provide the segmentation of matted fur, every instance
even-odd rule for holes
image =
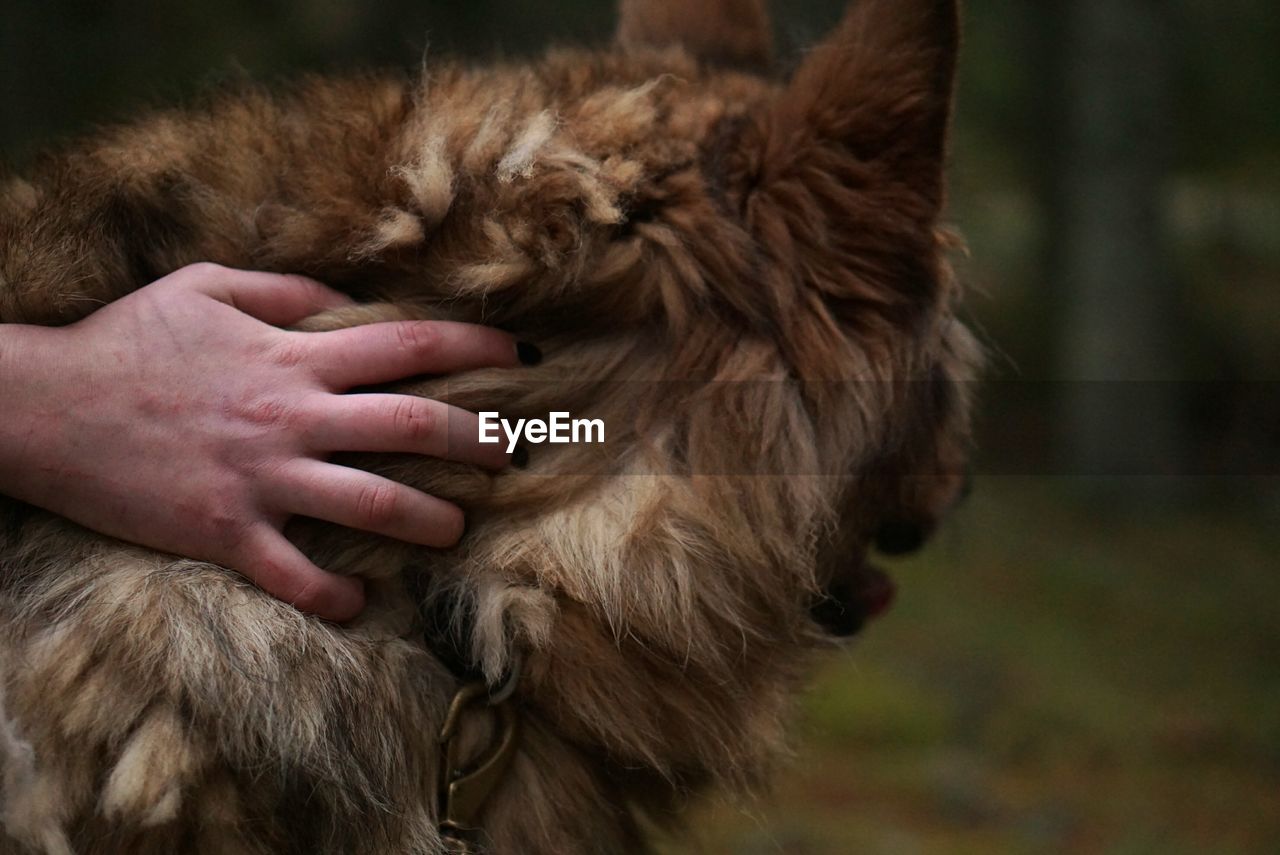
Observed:
[[[526,661],[517,699],[525,729],[518,757],[484,813],[485,840],[494,853],[606,853],[642,848],[645,816],[666,824],[682,795],[704,786],[760,783],[785,744],[787,718],[812,652],[829,644],[809,608],[886,520],[932,524],[951,502],[962,476],[975,345],[952,315],[957,292],[944,258],[950,242],[938,222],[958,23],[954,1],[862,0],[789,83],[721,66],[764,61],[771,45],[761,3],[626,1],[619,45],[597,52],[555,51],[529,66],[430,65],[422,76],[308,81],[287,92],[234,91],[194,110],[155,115],[50,158],[0,199],[0,322],[67,324],[147,281],[192,262],[305,273],[348,291],[367,304],[312,319],[312,330],[400,318],[449,318],[498,324],[544,346],[542,366],[399,384],[396,389],[521,418],[560,409],[607,422],[609,449],[538,446],[529,470],[492,474],[424,458],[363,456],[348,461],[463,503],[472,523],[463,544],[447,552],[417,549],[321,523],[299,523],[292,535],[320,566],[370,579],[369,610],[349,627],[307,618],[225,570],[121,544],[24,505],[6,504],[0,537],[0,748],[5,852],[438,852],[435,734],[458,682],[426,644],[411,589],[427,599],[492,681],[501,678],[516,650]]]

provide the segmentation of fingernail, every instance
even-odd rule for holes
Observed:
[[[522,444],[516,446],[512,453],[511,458],[512,465],[519,469],[523,469],[527,468],[529,461],[529,454],[527,448]]]
[[[516,350],[519,361],[526,366],[533,366],[537,365],[542,361],[543,357],[542,351],[534,344],[527,342],[521,341],[516,343]]]

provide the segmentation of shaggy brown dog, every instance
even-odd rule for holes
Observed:
[[[6,852],[441,852],[462,844],[442,824],[442,780],[498,750],[510,711],[519,719],[519,747],[479,802],[477,841],[493,853],[607,853],[643,848],[642,828],[693,788],[758,782],[784,743],[787,715],[810,653],[831,643],[821,622],[850,631],[884,593],[863,555],[884,524],[933,525],[961,484],[974,343],[952,315],[957,292],[944,257],[951,241],[938,226],[958,27],[956,0],[861,0],[787,83],[761,75],[771,50],[767,18],[757,0],[628,0],[617,44],[598,52],[553,52],[530,66],[430,66],[423,77],[310,81],[285,94],[237,91],[195,111],[162,114],[106,133],[9,184],[0,203],[0,321],[65,325],[144,282],[196,261],[310,274],[366,302],[311,322],[316,329],[398,318],[447,318],[496,324],[544,345],[549,357],[539,366],[399,385],[398,389],[516,418],[562,410],[606,421],[607,447],[540,446],[529,469],[493,475],[423,458],[366,457],[348,460],[469,507],[473,526],[458,549],[433,553],[313,521],[290,533],[321,567],[369,578],[369,610],[349,627],[307,618],[223,569],[123,545],[26,506],[7,505],[0,533],[0,751]],[[452,771],[438,741],[448,707],[471,671],[496,686],[521,672],[510,702],[466,706]]]

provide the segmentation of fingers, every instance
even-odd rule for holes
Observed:
[[[198,264],[180,270],[173,275],[189,281],[201,292],[266,323],[278,326],[289,326],[322,311],[353,304],[349,297],[314,280],[301,276],[237,270],[210,264]]]
[[[265,490],[265,500],[279,512],[306,516],[416,544],[442,548],[452,546],[460,540],[464,529],[463,514],[457,506],[420,492],[391,480],[362,471],[312,459],[298,459],[283,467]]]
[[[311,562],[277,530],[263,524],[245,543],[243,549],[248,558],[238,570],[267,593],[304,611],[339,623],[351,620],[363,610],[365,602],[363,583],[358,579],[341,576],[324,571]]]
[[[510,335],[494,329],[470,324],[440,321],[406,321],[373,324],[328,332],[306,334],[311,356],[310,363],[323,382],[336,390],[388,382],[422,374],[443,374],[485,367],[510,367],[520,364],[533,364],[541,358],[537,349],[527,344],[518,344]]]
[[[406,395],[379,394],[322,395],[307,421],[306,440],[313,449],[324,452],[343,451],[379,452],[420,454],[495,469],[505,468],[510,462],[505,440],[494,444],[480,444],[479,439],[479,417],[474,413],[430,399]]]

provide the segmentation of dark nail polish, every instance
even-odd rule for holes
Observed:
[[[916,552],[925,544],[926,534],[924,527],[915,523],[905,522],[886,523],[876,534],[875,543],[878,550],[887,555],[895,556],[904,555]]]
[[[523,469],[527,468],[529,461],[529,454],[527,448],[522,444],[516,446],[512,453],[511,458],[512,465],[519,469]]]
[[[542,362],[543,356],[542,351],[535,345],[528,342],[521,341],[516,343],[516,350],[519,361],[526,366],[534,366]]]

